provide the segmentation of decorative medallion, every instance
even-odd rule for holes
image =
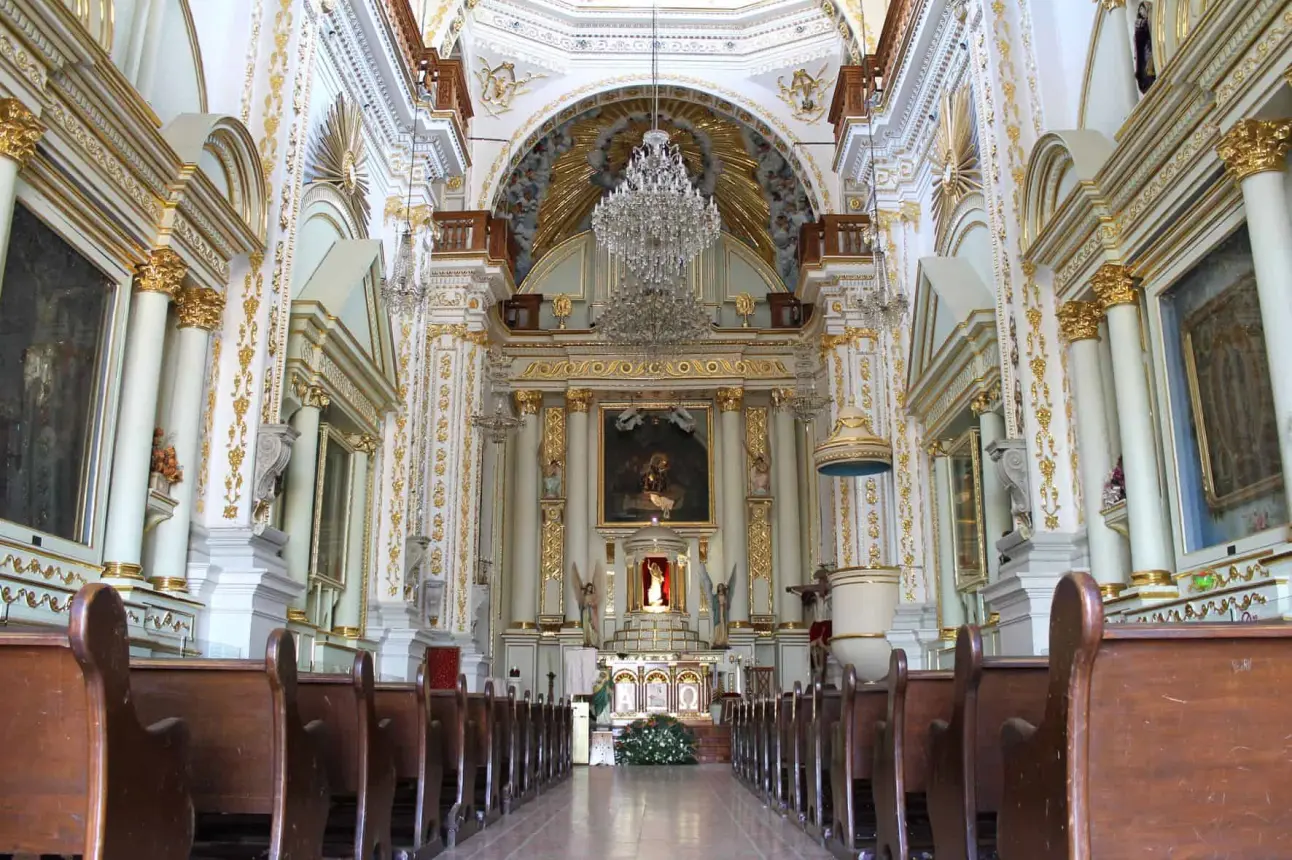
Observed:
[[[810,74],[805,67],[793,71],[789,86],[784,83],[784,76],[778,77],[779,98],[789,106],[795,119],[810,124],[815,124],[823,117],[830,104],[829,94],[834,86],[834,78],[824,78],[829,65],[823,65],[815,76]]]
[[[944,94],[941,101],[937,131],[930,158],[933,169],[933,203],[935,222],[939,229],[946,224],[955,208],[969,193],[982,190],[982,179],[972,112],[971,91],[967,85],[953,92]]]
[[[311,168],[312,181],[328,184],[337,189],[348,201],[357,220],[366,229],[370,215],[367,198],[368,186],[366,171],[366,156],[361,109],[340,94],[329,110],[313,148]]]
[[[516,97],[525,93],[530,83],[547,76],[543,74],[528,73],[523,77],[517,77],[514,62],[504,62],[494,67],[490,66],[489,61],[480,57],[481,68],[477,72],[481,89],[480,102],[491,116],[497,117],[511,110]]]

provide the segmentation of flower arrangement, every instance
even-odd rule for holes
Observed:
[[[155,427],[153,438],[151,461],[151,471],[159,475],[171,484],[176,484],[181,482],[183,478],[183,471],[179,465],[175,448],[173,444],[167,444],[164,429]]]
[[[676,718],[663,715],[655,715],[645,719],[636,721],[626,727],[615,743],[616,765],[680,765],[696,763],[696,739],[694,733]]]
[[[1105,482],[1102,497],[1103,508],[1108,508],[1118,504],[1126,499],[1126,489],[1122,458],[1119,457],[1116,465]]]

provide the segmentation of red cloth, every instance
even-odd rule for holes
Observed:
[[[828,620],[812,622],[809,632],[809,638],[811,643],[815,643],[828,644],[832,635],[832,622]]]
[[[431,689],[440,690],[451,690],[456,689],[460,672],[460,649],[456,647],[435,646],[427,648],[427,658]]]

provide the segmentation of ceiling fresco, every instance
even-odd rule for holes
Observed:
[[[521,159],[500,192],[495,214],[510,217],[518,246],[517,281],[522,280],[540,258],[567,239],[590,228],[591,215],[600,197],[618,185],[632,152],[650,126],[650,102],[644,98],[634,98],[597,107],[572,118],[542,137]],[[800,225],[815,218],[809,195],[789,163],[762,134],[735,120],[694,102],[666,99],[660,101],[661,126],[679,147],[690,175],[702,192],[716,196],[725,231],[746,243],[775,269],[791,290],[797,281],[796,257]]]

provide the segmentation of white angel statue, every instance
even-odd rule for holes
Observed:
[[[584,646],[596,648],[601,648],[601,625],[600,608],[604,597],[606,577],[604,563],[598,559],[594,568],[592,578],[587,582],[582,581],[577,564],[572,565],[572,575],[574,579],[584,638]]]
[[[734,564],[726,581],[714,583],[706,565],[704,565],[704,574],[700,579],[705,588],[706,596],[713,628],[711,648],[718,649],[728,647],[728,615],[731,591],[736,575],[736,566]]]
[[[644,416],[640,409],[633,405],[626,409],[617,417],[615,425],[617,430],[624,432],[632,431],[644,423]]]
[[[670,410],[666,419],[683,432],[688,434],[692,434],[696,427],[696,422],[692,415],[686,409],[681,406],[674,406]]]

